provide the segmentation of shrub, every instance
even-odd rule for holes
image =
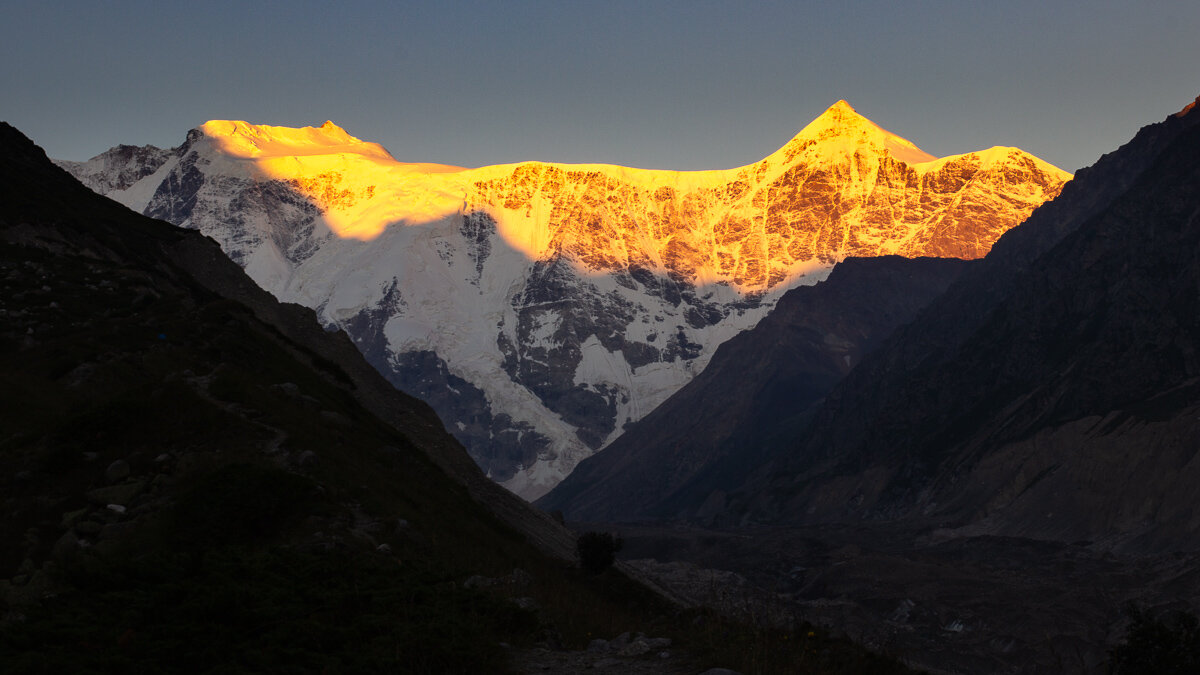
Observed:
[[[577,548],[580,558],[581,568],[593,574],[598,574],[602,572],[613,564],[616,552],[622,548],[623,543],[619,536],[615,536],[611,533],[593,532],[586,532],[577,538]]]
[[[1132,604],[1125,608],[1131,622],[1124,640],[1110,652],[1112,659],[1110,671],[1116,675],[1137,675],[1144,674],[1168,675],[1200,672],[1200,620],[1190,612],[1176,611],[1157,619]]]

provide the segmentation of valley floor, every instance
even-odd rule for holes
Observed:
[[[1129,602],[1155,609],[1188,609],[1187,600],[1200,597],[1200,553],[1176,553],[1154,556],[1117,555],[1084,542],[1070,544],[988,536],[961,537],[933,528],[903,530],[884,524],[849,527],[805,527],[722,531],[667,524],[585,525],[576,528],[617,530],[625,541],[623,559],[679,594],[713,604],[751,621],[807,620],[840,633],[875,650],[935,673],[1104,673],[1108,650],[1123,638],[1127,622],[1123,610]]]
[[[694,675],[705,670],[687,655],[673,650],[666,650],[640,656],[623,656],[586,650],[570,651],[559,651],[536,647],[531,649],[521,650],[513,654],[512,664],[517,673],[528,674],[553,673],[563,675],[581,675],[598,672],[653,675]]]

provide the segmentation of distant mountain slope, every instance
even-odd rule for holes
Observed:
[[[763,318],[786,288],[822,279],[832,264],[846,257],[889,254],[980,257],[997,237],[1059,191],[1071,176],[1015,148],[998,148],[938,159],[857,114],[844,100],[829,108],[782,148],[754,165],[728,170],[691,172],[653,171],[601,165],[558,165],[533,162],[471,169],[397,162],[382,146],[358,140],[333,124],[295,129],[216,120],[191,131],[183,145],[169,151],[120,148],[83,163],[60,163],[89,185],[146,214],[207,233],[262,286],[281,299],[315,308],[324,323],[345,328],[368,359],[396,385],[427,400],[490,476],[526,497],[538,496],[698,373],[719,344]]]
[[[1193,507],[1196,439],[1200,437],[1200,358],[1200,160],[1200,116],[1186,111],[1142,130],[1132,141],[1080,173],[1057,198],[1003,238],[916,322],[902,329],[839,384],[796,444],[776,450],[771,468],[746,483],[725,516],[787,522],[815,522],[854,518],[932,518],[967,532],[1010,534],[1067,541],[1088,540],[1148,550],[1190,549],[1199,525]]]
[[[738,479],[770,455],[765,450],[800,430],[824,395],[898,326],[911,320],[958,276],[967,264],[966,260],[888,257],[846,260],[836,266],[828,279],[814,286],[792,289],[780,299],[774,311],[756,326],[721,345],[704,371],[608,447],[579,464],[575,471],[536,504],[545,509],[561,509],[569,519],[580,521],[614,521],[681,514],[703,518],[723,512],[725,491],[738,487]]]

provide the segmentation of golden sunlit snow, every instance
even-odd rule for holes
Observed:
[[[201,128],[230,160],[249,163],[265,179],[286,181],[320,207],[327,223],[338,236],[371,241],[388,227],[427,223],[466,212],[485,211],[496,220],[498,231],[508,243],[534,260],[565,248],[588,270],[603,271],[635,264],[675,273],[697,283],[727,282],[744,291],[762,290],[848,256],[889,254],[981,257],[1001,233],[1024,219],[1035,206],[1056,195],[1070,175],[1018,149],[1001,147],[938,159],[859,115],[846,101],[838,101],[779,150],[757,163],[733,169],[689,172],[638,169],[609,165],[569,165],[532,162],[467,169],[445,165],[400,163],[382,146],[355,138],[331,122],[301,129],[212,120]]]

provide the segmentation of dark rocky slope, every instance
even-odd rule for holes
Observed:
[[[754,329],[738,335],[721,346],[703,372],[603,451],[581,463],[557,488],[536,503],[544,509],[560,509],[572,520],[612,521],[655,516],[696,515],[702,518],[724,509],[724,491],[734,489],[747,470],[769,456],[769,447],[786,441],[809,419],[814,405],[896,327],[913,319],[925,304],[945,290],[968,263],[959,259],[880,257],[851,258],[838,265],[827,280],[816,285],[794,289],[781,298],[775,310]],[[688,507],[707,500],[696,512]]]

